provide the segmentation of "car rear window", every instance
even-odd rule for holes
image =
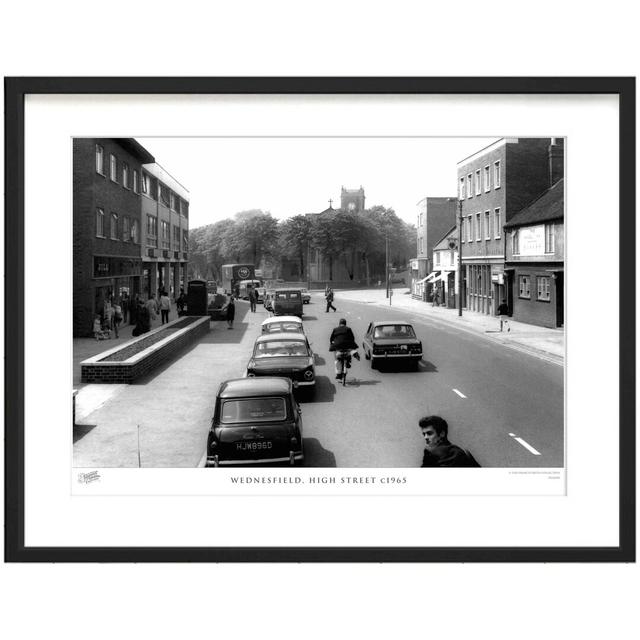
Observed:
[[[257,344],[254,355],[257,357],[294,356],[305,356],[309,354],[305,342],[299,341],[268,340]]]
[[[264,325],[263,330],[264,333],[269,333],[288,332],[290,331],[295,332],[302,332],[302,327],[300,323],[290,322],[272,322]]]
[[[228,400],[223,401],[220,414],[220,421],[223,423],[244,423],[261,422],[283,420],[286,418],[286,405],[285,398],[281,397],[265,397],[261,398],[255,398]]]
[[[300,300],[301,294],[300,296],[300,292],[296,291],[297,292],[277,292],[276,294],[276,298],[280,300],[284,300],[286,299],[293,300]]]
[[[415,334],[413,328],[409,325],[382,325],[376,327],[374,330],[374,338],[415,338]]]

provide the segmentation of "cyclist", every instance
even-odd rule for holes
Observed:
[[[336,380],[342,380],[343,374],[343,365],[350,369],[352,356],[359,360],[360,358],[357,352],[358,346],[355,340],[354,335],[350,327],[347,327],[346,319],[340,319],[338,327],[334,328],[331,334],[330,341],[330,351],[335,351],[335,364]]]

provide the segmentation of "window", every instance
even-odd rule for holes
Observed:
[[[177,250],[181,249],[180,248],[180,229],[178,226],[174,226],[173,229],[174,233],[173,236],[174,248]]]
[[[491,239],[490,230],[490,211],[486,210],[488,211],[485,211],[485,237],[486,241]]]
[[[530,276],[520,275],[519,278],[519,297],[521,298],[530,299]]]
[[[96,145],[96,172],[104,176],[104,148],[100,145]]]
[[[517,255],[520,253],[519,248],[519,236],[518,231],[517,229],[512,232],[512,253],[513,255]]]
[[[537,299],[541,301],[550,301],[550,277],[546,276],[537,276]]]
[[[111,154],[110,155],[110,179],[115,182],[117,182],[117,163],[115,155]]]
[[[181,209],[180,203],[181,201],[179,197],[177,196],[175,196],[175,211],[178,213],[180,213]]]
[[[130,188],[129,183],[129,167],[127,163],[123,163],[122,170],[122,178],[123,186],[128,189]]]
[[[170,249],[170,226],[169,222],[165,221],[161,221],[162,243],[162,249]]]
[[[122,225],[122,238],[124,242],[129,242],[130,240],[130,236],[129,219],[127,216],[123,216]]]
[[[184,216],[188,218],[189,210],[189,203],[183,200],[181,208],[181,212]]]
[[[133,170],[133,190],[135,193],[139,193],[139,179],[138,172],[137,170]]]
[[[161,184],[160,185],[159,191],[160,199],[164,205],[169,206],[170,203],[169,190],[165,185]]]
[[[175,210],[175,203],[176,197],[174,193],[172,192],[169,193],[170,204],[170,208],[173,210]]]
[[[498,239],[501,237],[501,215],[500,208],[496,208],[494,211],[494,230],[495,238]]]
[[[484,169],[484,188],[485,192],[491,191],[490,190],[490,167],[488,164]]]
[[[117,213],[112,212],[110,218],[110,238],[118,241],[118,217]]]
[[[151,215],[147,215],[147,236],[151,236],[155,238],[157,235],[157,218]]]
[[[468,174],[467,177],[466,189],[467,191],[467,198],[471,198],[473,194],[472,193],[472,174]]]
[[[188,251],[188,233],[187,231],[183,231],[183,251],[186,252]]]
[[[475,171],[475,191],[476,195],[480,195],[481,193],[481,173],[480,169],[479,169]]]
[[[142,177],[142,192],[149,197],[156,199],[156,198],[153,192],[153,184],[151,176],[143,172]]]
[[[467,241],[470,242],[472,241],[472,215],[467,216]]]
[[[132,243],[138,243],[138,221],[134,220],[131,225],[130,235]]]
[[[423,239],[421,236],[419,239],[419,253],[422,254],[423,252]]]
[[[464,177],[460,177],[459,192],[459,199],[461,200],[465,198],[465,181]]]
[[[481,213],[479,212],[477,213],[476,214],[476,241],[480,241],[482,236],[481,221]]]
[[[494,188],[500,188],[501,184],[501,166],[500,161],[496,161],[495,163],[494,161]]]
[[[440,265],[440,253],[441,252],[437,251],[435,253],[434,251],[435,257],[435,265]]]
[[[104,210],[100,208],[96,208],[96,236],[100,237],[104,237]]]
[[[555,253],[555,224],[551,223],[549,224],[545,224],[545,253]]]

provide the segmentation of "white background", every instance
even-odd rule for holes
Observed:
[[[392,565],[274,566],[270,565],[84,566],[10,566],[1,567],[3,620],[12,637],[54,636],[103,638],[143,636],[170,637],[200,634],[235,637],[324,637],[328,635],[403,638],[416,636],[506,638],[578,637],[583,638],[619,637],[635,629],[639,576],[637,566],[577,565]],[[522,14],[513,3],[495,2],[484,9],[475,3],[428,6],[416,3],[354,3],[352,8],[329,1],[304,13],[300,3],[238,3],[235,9],[210,8],[201,16],[198,3],[135,5],[113,2],[90,12],[85,2],[44,5],[29,2],[5,12],[2,45],[4,75],[621,75],[637,74],[637,40],[628,5],[614,1],[603,7],[583,4],[579,14],[552,1],[525,6]],[[610,313],[605,302],[595,297],[592,311],[606,324]],[[607,424],[602,422],[596,434],[608,448]],[[594,257],[600,247],[592,235]],[[593,472],[597,477],[599,461],[594,462]],[[594,512],[593,523],[603,514]]]

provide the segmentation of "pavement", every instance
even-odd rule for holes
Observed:
[[[238,344],[242,344],[245,352],[249,352],[265,315],[247,313],[249,304],[239,300],[233,331],[227,331],[226,322],[211,322],[211,332],[196,345],[186,348],[175,361],[164,365],[148,377],[133,384],[85,384],[80,382],[80,361],[132,340],[133,325],[120,326],[119,337],[101,341],[90,338],[74,338],[73,343],[73,374],[75,410],[74,441],[74,467],[129,467],[138,465],[156,467],[196,467],[200,461],[213,407],[214,392],[222,380],[243,375],[244,363],[235,362]],[[389,301],[384,289],[350,290],[335,290],[334,302],[339,314],[341,301],[353,301],[380,307],[391,307],[401,312],[401,317],[410,320],[417,315],[474,334],[481,338],[563,366],[565,347],[564,330],[544,328],[510,320],[510,331],[500,332],[499,318],[465,310],[460,317],[457,309],[438,307],[412,298],[407,288],[395,288]],[[187,400],[191,393],[211,395],[211,406],[195,409]],[[169,432],[175,441],[171,458],[167,457],[165,442]],[[312,292],[315,303],[324,304],[323,292]],[[160,325],[159,317],[152,323],[152,329]],[[170,312],[170,319],[177,317],[175,307]],[[199,425],[194,429],[188,429],[185,425]],[[143,460],[138,457],[142,448]]]
[[[431,303],[413,299],[408,288],[394,288],[390,299],[386,298],[386,289],[348,290],[334,290],[334,304],[339,309],[340,300],[347,300],[380,306],[390,307],[421,316],[476,335],[509,348],[524,352],[560,365],[564,365],[565,351],[565,334],[563,328],[557,329],[536,326],[509,319],[510,331],[500,332],[500,322],[498,317],[484,314],[463,309],[461,317],[457,309],[446,308],[442,306],[434,307]]]

